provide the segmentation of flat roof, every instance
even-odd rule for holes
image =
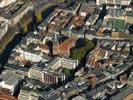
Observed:
[[[110,8],[109,10],[108,8],[107,15],[114,17],[118,17],[126,15],[125,14],[125,10],[120,9],[116,8],[118,9],[114,8]]]
[[[118,91],[120,92],[110,98],[112,100],[118,100],[123,99],[129,95],[131,93],[133,93],[133,87],[131,86],[126,86]]]
[[[5,84],[12,85],[16,84],[16,82],[20,80],[21,78],[22,80],[22,75],[16,74],[10,70],[6,70],[4,73],[4,74],[1,75],[1,78],[3,82],[4,80]]]

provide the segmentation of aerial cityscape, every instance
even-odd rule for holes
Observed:
[[[133,100],[133,0],[0,0],[0,100]]]

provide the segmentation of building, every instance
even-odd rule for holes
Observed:
[[[107,4],[107,0],[96,0],[96,4],[99,5],[103,4]]]
[[[53,55],[59,55],[67,57],[70,55],[70,49],[75,46],[76,40],[71,38],[67,39],[60,43],[58,42],[54,42],[53,45]]]
[[[32,38],[32,35],[27,37],[26,41],[25,39],[23,44],[22,42],[20,46],[21,47],[19,47],[13,50],[19,54],[14,58],[19,61],[24,61],[37,62],[44,61],[44,63],[46,59],[45,58],[44,54],[48,54],[59,55],[67,57],[70,55],[70,49],[75,46],[76,40],[71,38],[67,39],[66,38],[63,42],[64,36],[61,36],[57,34],[47,34],[49,35],[45,35],[47,36],[41,40],[40,38],[44,36],[40,36],[36,35]],[[50,43],[54,45],[50,45],[49,41],[53,41]]]
[[[3,0],[1,1],[0,2],[0,7],[3,8],[6,6],[10,5],[10,4],[15,2],[17,0]]]
[[[126,10],[125,9],[115,8],[110,8],[107,10],[106,17],[105,15],[103,23],[104,29],[116,31],[124,32],[124,31],[126,28],[126,19],[125,14],[126,16]]]
[[[39,89],[44,87],[45,85],[39,81],[27,78],[24,80],[25,85],[24,83],[20,90],[20,92],[18,96],[18,100],[40,100],[39,98],[42,96],[42,91],[39,91]],[[42,100],[44,99],[40,99]]]
[[[10,95],[11,93],[12,92],[8,89],[0,87],[0,93],[7,94],[5,95]]]
[[[127,11],[126,14],[126,22],[132,24],[133,22],[133,11]]]
[[[65,11],[73,14],[73,15],[77,15],[78,11],[81,6],[81,3],[79,3],[75,1],[74,1],[72,5],[71,6],[64,9]]]
[[[37,80],[42,81],[43,79],[44,72],[43,74],[42,70],[44,70],[40,67],[36,65],[35,65],[29,69],[28,74],[29,79],[30,78],[37,79]]]
[[[7,63],[5,64],[4,68],[5,68],[12,71],[20,74],[26,76],[28,75],[29,68],[27,67],[25,67],[25,65],[29,65],[28,66],[32,64],[28,61],[25,61],[21,62],[17,60],[15,60],[15,57],[18,56],[16,52],[12,52],[12,53],[9,58]]]
[[[49,100],[61,100],[61,98],[58,93],[55,93],[51,95],[46,99]]]
[[[110,8],[107,10],[106,17],[105,15],[104,20],[107,19],[111,18],[122,19],[124,20],[125,18],[126,11],[119,8]]]
[[[85,97],[81,95],[80,97],[80,95],[75,97],[71,100],[85,100]]]
[[[43,54],[46,53],[48,54],[49,53],[49,49],[46,45],[43,45],[41,41],[42,40],[37,39],[41,36],[35,35],[36,38],[32,38],[32,36],[27,36],[27,39],[22,41],[20,45],[18,46],[20,47],[15,48],[14,51],[15,56],[15,60],[21,62],[21,63],[30,62],[32,63],[45,62],[49,61],[51,58],[47,55]],[[45,46],[47,47],[45,48],[44,48]]]
[[[91,69],[90,72],[89,70],[87,74],[88,78],[87,78],[90,83],[94,86],[97,84],[100,84],[98,83],[102,82],[108,78],[108,75],[107,75],[101,71],[97,70],[92,71]]]
[[[133,99],[133,93],[130,94],[124,98],[124,100],[128,100]]]
[[[131,71],[129,76],[128,79],[126,75],[126,77],[124,76],[121,77],[121,82],[124,83],[129,84],[127,85],[133,86],[133,71]]]
[[[98,69],[102,67],[102,62],[101,64],[100,60],[105,59],[103,60],[108,59],[109,55],[109,51],[104,50],[101,48],[96,48],[92,51],[91,52],[87,58],[87,61],[86,66],[90,68],[94,68]]]
[[[132,0],[96,0],[96,4],[99,5],[105,4],[116,5],[130,5],[131,1]]]
[[[83,17],[89,16],[90,15],[94,13],[92,12],[94,12],[96,7],[97,7],[95,3],[91,3],[87,4],[88,3],[83,3],[79,11],[79,15]]]
[[[112,32],[111,37],[114,38],[119,38],[120,36],[120,32]]]
[[[31,78],[39,80],[44,83],[47,84],[56,84],[60,82],[63,82],[68,76],[69,75],[65,75],[64,71],[63,73],[64,69],[73,70],[77,67],[78,63],[78,61],[77,60],[73,60],[65,58],[61,58],[57,57],[58,58],[55,58],[52,60],[47,64],[43,63],[39,63],[38,65],[35,65],[30,68],[28,73],[28,77]]]
[[[112,80],[112,81],[107,83],[107,85],[110,89],[115,90],[122,88],[127,84],[124,84],[118,81],[114,80]]]
[[[3,74],[1,74],[1,78],[2,82],[1,80],[0,85],[2,87],[10,90],[13,95],[14,91],[20,82],[23,78],[23,76],[18,74],[16,74],[10,70],[5,70],[7,71],[3,72]]]
[[[0,93],[0,99],[3,100],[19,100],[13,96],[4,94],[5,93]]]
[[[57,57],[55,58],[50,62],[49,67],[51,67],[52,70],[55,70],[61,67],[64,68],[72,70],[76,68],[78,65],[78,60],[76,60],[68,58],[65,58],[61,57],[63,58]]]
[[[27,89],[21,89],[18,97],[18,100],[39,100],[40,94],[36,92],[30,91],[30,88],[28,91],[28,87]]]
[[[33,5],[31,3],[27,2],[28,3],[20,2],[16,2],[15,4],[11,4],[11,6],[8,11],[5,11],[5,9],[2,10],[4,11],[0,13],[0,16],[4,17],[6,19],[10,20],[11,24],[10,22],[10,25],[15,25],[19,22],[21,21],[19,20],[23,18],[25,14],[28,14],[26,13],[30,10],[33,10]],[[5,1],[7,0],[2,0]],[[14,0],[10,0],[12,1]]]
[[[61,58],[61,63],[63,68],[70,69],[70,70],[75,69],[78,65],[78,61],[76,60],[64,58]]]
[[[43,82],[46,84],[57,84],[61,82],[65,81],[66,77],[65,76],[61,71],[60,73],[57,69],[58,72],[57,73],[53,72],[51,72],[47,70],[44,69],[43,73],[44,71]]]
[[[46,54],[50,54],[50,50],[48,46],[49,45],[44,44],[40,44],[38,48],[36,49],[38,50],[42,50],[40,51]]]
[[[19,61],[24,61],[24,60],[32,62],[41,62],[39,61],[45,62],[45,61],[42,56],[29,52],[21,50],[16,50],[17,53],[21,53],[20,54],[18,57],[17,55],[15,59]]]
[[[100,85],[102,86],[99,86],[93,89],[88,92],[87,91],[86,98],[90,100],[91,100],[104,97],[104,96],[106,92],[105,85]]]
[[[53,12],[51,17],[48,22],[48,27],[47,25],[48,32],[53,33],[51,32],[55,32],[59,33],[59,31],[63,29],[67,26],[70,21],[72,17],[72,13],[69,13],[61,9],[55,9],[55,11]]]
[[[47,85],[44,85],[46,84],[40,82],[40,81],[27,78],[23,81],[26,82],[22,87],[20,90],[20,92],[18,96],[18,100],[60,100],[60,96],[61,96],[59,92],[55,91],[54,89]]]
[[[84,25],[85,21],[84,22],[84,17],[78,16],[74,16],[72,21],[73,23],[74,28],[80,27]]]
[[[132,86],[126,86],[124,87],[120,89],[119,90],[121,91],[116,94],[117,95],[111,96],[110,100],[111,99],[116,100],[121,99],[126,100],[130,100],[130,95],[132,94],[133,88]],[[129,97],[128,98],[128,96],[129,96]]]
[[[43,64],[41,65],[42,64],[38,65],[33,65],[33,67],[31,67],[28,73],[28,77],[34,79],[38,80],[46,84],[58,84],[56,83],[61,82],[65,80],[65,76],[61,71],[60,73],[57,69],[56,71],[58,72],[53,71],[52,73],[52,70],[47,67]]]
[[[133,34],[128,34],[121,32],[112,32],[111,35],[112,38],[117,39],[121,39],[119,38],[124,39],[132,40],[133,38]]]
[[[87,20],[85,25],[90,26],[90,25],[94,25],[98,18],[98,15],[94,14],[95,15],[91,15]]]

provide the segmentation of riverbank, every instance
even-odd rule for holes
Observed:
[[[0,40],[0,56],[6,48],[9,43],[13,41],[13,40],[16,36],[16,35],[21,33],[17,32],[10,32],[10,29],[5,36]]]

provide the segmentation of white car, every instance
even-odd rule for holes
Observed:
[[[86,81],[81,81],[83,82],[78,82],[78,86],[80,86],[86,83],[84,82]]]

